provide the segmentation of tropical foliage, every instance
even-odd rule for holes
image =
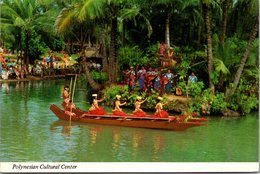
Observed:
[[[103,87],[98,84],[107,81],[111,84],[119,81],[120,71],[132,65],[137,69],[142,65],[154,67],[160,66],[160,59],[158,55],[158,43],[162,41],[174,48],[177,65],[171,69],[177,74],[177,84],[186,94],[187,88],[187,79],[190,72],[195,71],[200,83],[191,86],[190,96],[199,97],[203,100],[208,96],[211,101],[211,112],[218,112],[227,108],[247,113],[256,108],[258,101],[258,93],[253,91],[258,91],[259,73],[258,49],[259,45],[258,33],[259,1],[255,0],[139,0],[30,0],[1,0],[0,5],[0,46],[15,51],[21,50],[25,53],[22,59],[24,64],[28,65],[50,50],[60,51],[65,50],[69,53],[83,53],[86,46],[99,45],[103,67],[103,73],[91,71],[85,65],[86,78],[92,88],[98,90]],[[200,104],[193,104],[194,110],[198,110]],[[72,49],[76,44],[79,49]]]

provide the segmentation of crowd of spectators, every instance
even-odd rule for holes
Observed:
[[[27,68],[25,65],[21,65],[21,55],[22,53],[18,51],[17,54],[17,58],[9,58],[14,56],[12,55],[14,54],[9,54],[6,52],[1,48],[0,49],[0,79],[4,80],[13,79],[21,79],[25,78],[29,75],[37,76],[42,77],[45,75],[54,75],[56,71],[56,69],[58,73],[62,74],[62,73],[61,69],[65,69],[69,67],[70,63],[71,57],[66,54],[63,54],[63,58],[62,61],[58,61],[58,58],[54,56],[55,55],[51,52],[46,56],[44,56],[43,61],[35,61],[34,64],[29,64]],[[61,62],[63,63],[58,63]]]

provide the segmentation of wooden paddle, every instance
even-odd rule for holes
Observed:
[[[75,89],[77,77],[77,74],[76,74],[73,87],[72,100],[73,103]]]
[[[77,74],[76,74],[73,87],[72,96],[71,103],[73,103],[74,95],[76,83],[77,78]],[[71,113],[70,115],[70,126],[71,124]],[[72,107],[70,107],[70,112],[72,112]]]
[[[71,94],[72,82],[72,77],[71,77],[69,90],[70,91],[69,96],[70,100],[71,98]]]

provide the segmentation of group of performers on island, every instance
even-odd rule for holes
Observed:
[[[73,111],[73,109],[76,109],[75,105],[70,98],[70,92],[68,86],[64,87],[63,96],[63,100],[62,105],[66,114],[70,116],[74,116],[76,115]],[[97,94],[92,94],[93,99],[92,104],[87,113],[85,114],[96,115],[105,115],[106,113],[104,109],[97,104],[105,99],[103,98],[99,100],[98,101]],[[126,105],[126,102],[121,102],[121,97],[120,95],[116,95],[116,99],[113,107],[112,114],[116,116],[127,116],[127,114],[122,110],[121,106]],[[165,111],[163,109],[163,99],[162,97],[158,97],[158,102],[155,107],[156,110],[153,116],[153,117],[158,118],[166,118],[170,115]],[[140,117],[145,117],[147,116],[145,112],[141,109],[141,105],[147,100],[145,99],[143,100],[141,96],[137,96],[136,99],[134,106],[135,106],[135,110],[133,112],[133,116]]]
[[[128,85],[130,91],[132,91],[138,87],[140,89],[144,91],[150,92],[152,88],[153,89],[157,91],[161,94],[165,94],[163,93],[170,94],[171,90],[174,84],[176,84],[176,80],[174,79],[175,75],[172,73],[170,69],[169,68],[165,74],[164,74],[156,68],[154,70],[150,67],[147,72],[144,66],[139,71],[135,72],[133,66],[132,67],[131,65],[130,70],[127,70],[123,71],[124,80],[124,84]]]

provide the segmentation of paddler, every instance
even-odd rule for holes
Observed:
[[[142,101],[142,97],[141,96],[137,96],[136,100],[137,98],[137,101],[135,103],[135,110],[133,111],[133,115],[136,116],[141,117],[145,117],[146,115],[146,114],[141,108],[141,104],[145,102],[146,100],[146,99]]]
[[[100,100],[97,99],[97,94],[92,94],[93,100],[92,105],[89,109],[89,114],[102,115],[104,115],[106,113],[104,109],[103,108],[98,106],[98,103],[103,101],[104,99],[104,98]]]
[[[70,116],[76,116],[76,115],[73,111],[73,109],[76,109],[76,107],[74,103],[73,104],[72,100],[68,100],[70,101],[66,104],[65,109],[65,114],[69,115]]]
[[[62,96],[63,98],[62,107],[63,105],[64,109],[66,109],[66,105],[69,103],[70,99],[70,94],[69,87],[67,86],[65,86],[63,92]]]
[[[120,95],[116,95],[116,100],[114,104],[114,109],[112,111],[113,115],[122,116],[126,116],[126,112],[125,114],[120,107],[121,106],[125,105],[126,103],[127,102],[122,103],[120,102],[121,96]]]
[[[163,109],[163,104],[164,106],[163,102],[163,98],[162,97],[158,97],[159,102],[157,103],[155,107],[156,111],[154,114],[154,117],[164,118],[168,118],[169,114],[165,111]]]

